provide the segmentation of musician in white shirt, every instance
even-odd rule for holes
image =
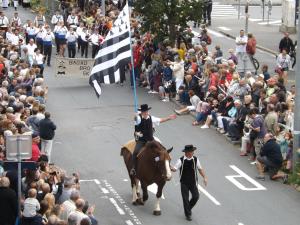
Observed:
[[[39,48],[42,54],[43,52],[43,36],[45,35],[46,31],[41,24],[38,29],[38,31],[36,35],[36,42],[37,48]]]
[[[78,44],[78,53],[80,51],[82,43],[81,37],[81,33],[82,33],[84,27],[84,23],[81,22],[79,26],[79,27],[76,28],[76,32],[78,36],[77,42]]]
[[[34,64],[38,66],[40,69],[40,74],[43,75],[44,67],[44,56],[45,55],[41,54],[40,49],[36,48],[34,52],[33,58]]]
[[[35,26],[38,27],[40,25],[44,25],[46,24],[46,20],[44,14],[43,16],[42,12],[39,12],[35,18],[34,21]]]
[[[88,44],[90,40],[90,36],[89,32],[85,26],[82,31],[80,36],[82,41],[81,45],[82,43],[81,48],[81,56],[82,58],[85,54],[85,58],[89,57],[88,56]]]
[[[78,36],[76,32],[75,32],[73,28],[70,28],[70,30],[67,34],[66,36],[68,49],[68,57],[71,58],[75,58],[76,52],[76,44]]]
[[[8,19],[4,14],[3,12],[0,12],[0,27],[2,27],[3,29],[3,27],[7,28],[9,24],[9,20]]]
[[[93,33],[90,37],[90,38],[92,45],[92,58],[94,58],[98,52],[100,47],[100,45],[103,41],[103,37],[99,34],[99,30],[97,29],[95,29]]]
[[[56,14],[52,16],[51,22],[53,25],[57,25],[59,22],[63,22],[64,21],[63,16],[59,14],[59,11],[56,11]]]
[[[52,43],[55,38],[53,33],[52,33],[50,28],[47,25],[45,34],[43,38],[43,51],[46,59],[47,56],[47,65],[50,66],[51,57],[52,51]]]
[[[21,24],[21,20],[19,16],[18,17],[18,12],[14,12],[14,15],[11,19],[11,24],[15,23],[17,26],[21,26],[22,22]]]
[[[67,27],[65,25],[64,27],[64,22],[59,22],[57,27],[56,25],[54,32],[56,33],[56,35],[57,39],[59,48],[59,55],[62,57],[64,57],[64,54],[66,46],[66,35],[68,31]]]
[[[75,11],[73,11],[72,10],[71,15],[68,16],[67,21],[68,26],[73,27],[74,27],[74,28],[78,26],[78,17],[79,16],[75,15]]]
[[[26,28],[27,38],[26,43],[28,44],[30,39],[34,39],[35,40],[37,32],[38,34],[38,29],[35,27],[33,23],[30,23],[28,27]]]

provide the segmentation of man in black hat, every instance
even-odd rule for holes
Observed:
[[[135,134],[136,144],[132,157],[133,163],[133,167],[130,172],[131,176],[136,174],[136,159],[138,154],[143,146],[149,141],[153,141],[154,139],[153,132],[154,134],[154,127],[159,125],[164,122],[171,120],[176,119],[176,115],[174,114],[167,116],[169,117],[163,118],[159,118],[154,116],[150,116],[149,111],[151,108],[146,104],[142,104],[140,108],[137,110],[141,112],[137,114],[134,119],[135,121]]]
[[[202,177],[203,177],[205,186],[207,185],[207,178],[201,165],[199,160],[194,156],[194,152],[197,148],[192,145],[186,145],[182,151],[186,154],[179,159],[178,159],[176,163],[171,169],[174,172],[179,169],[180,173],[181,192],[182,196],[185,215],[187,220],[190,221],[192,220],[192,213],[191,211],[197,202],[199,198],[198,184],[197,169]],[[192,197],[189,201],[189,191],[192,195]]]

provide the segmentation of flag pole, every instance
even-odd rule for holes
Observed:
[[[133,82],[133,87],[134,103],[134,109],[136,113],[138,110],[137,96],[136,85],[135,73],[134,68],[134,64],[133,51],[131,39],[132,35],[131,37],[131,31],[130,20],[129,23],[129,32],[130,42],[131,58],[131,66],[132,74],[131,74]],[[127,4],[129,18],[131,18],[131,16],[129,8],[128,3]]]

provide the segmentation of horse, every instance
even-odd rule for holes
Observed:
[[[131,140],[121,148],[121,157],[122,155],[131,181],[132,195],[132,204],[137,205],[143,205],[148,199],[148,194],[147,187],[154,183],[158,185],[156,196],[157,197],[153,213],[155,215],[161,215],[160,203],[160,199],[162,195],[162,191],[164,186],[166,182],[170,180],[172,176],[170,166],[170,161],[171,159],[169,154],[173,148],[166,150],[159,142],[155,141],[147,142],[145,146],[141,150],[137,157],[137,171],[135,176],[131,175],[130,171],[132,167],[132,155],[135,145],[135,140]],[[139,191],[139,181],[140,181],[142,192],[143,190],[143,195],[142,200]]]

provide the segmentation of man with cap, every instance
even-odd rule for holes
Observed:
[[[197,148],[192,145],[186,145],[183,151],[185,155],[178,159],[175,165],[170,168],[174,172],[179,169],[180,173],[181,192],[182,196],[185,215],[187,220],[190,221],[192,220],[192,213],[191,211],[199,199],[198,182],[197,169],[203,178],[204,184],[206,187],[207,183],[207,178],[202,167],[198,158],[194,156],[194,152]],[[189,191],[192,195],[192,199],[189,199]]]
[[[150,116],[149,111],[151,108],[146,104],[142,104],[140,108],[138,110],[141,112],[136,114],[134,118],[135,122],[135,134],[136,144],[132,157],[133,163],[133,167],[130,172],[131,175],[135,175],[136,173],[137,156],[143,146],[149,141],[153,141],[154,139],[153,133],[154,129],[155,126],[159,126],[161,122],[162,123],[171,120],[176,119],[176,115],[172,114],[167,117],[163,118],[159,118],[154,116]]]

